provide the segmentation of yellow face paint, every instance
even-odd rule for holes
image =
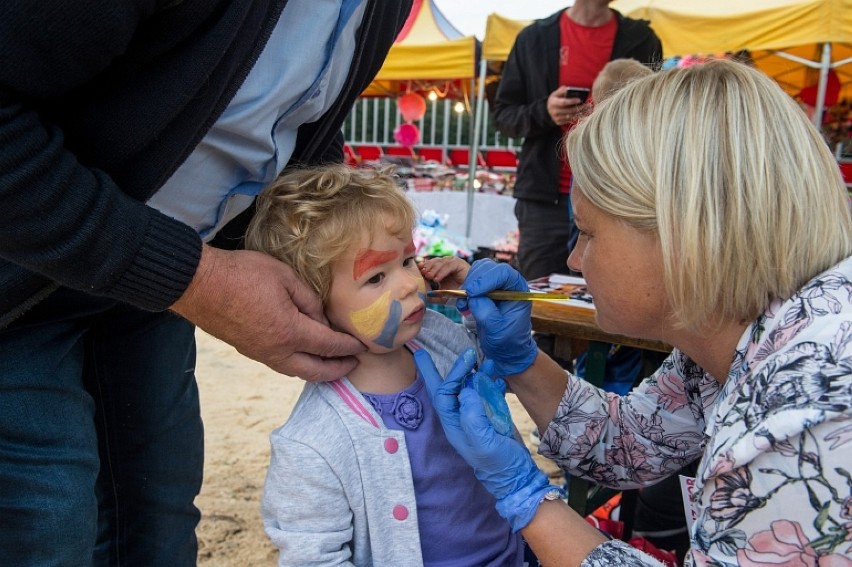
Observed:
[[[360,310],[354,311],[350,314],[350,321],[357,332],[363,336],[371,339],[377,337],[381,332],[386,322],[389,310],[390,298],[390,292],[388,291],[381,296],[372,304]]]

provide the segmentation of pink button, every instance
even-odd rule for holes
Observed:
[[[384,448],[388,453],[393,454],[397,452],[399,448],[399,444],[397,440],[393,438],[387,438],[384,442]]]
[[[400,521],[407,519],[408,515],[408,511],[406,507],[402,505],[396,505],[393,510],[393,514],[394,518]]]

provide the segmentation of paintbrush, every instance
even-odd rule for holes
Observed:
[[[547,293],[495,290],[484,295],[491,299],[496,300],[519,301],[552,300],[567,300],[571,299],[569,296],[558,293]],[[464,290],[454,289],[439,289],[427,291],[427,297],[438,297],[442,296],[455,297],[467,297],[468,293]]]

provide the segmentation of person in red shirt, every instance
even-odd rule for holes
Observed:
[[[653,67],[662,61],[661,42],[647,22],[628,18],[609,8],[607,0],[576,0],[571,7],[535,22],[520,32],[504,67],[492,111],[496,127],[506,136],[525,139],[520,154],[514,195],[517,200],[515,210],[519,228],[518,267],[525,278],[531,279],[555,273],[564,273],[572,237],[576,233],[569,201],[571,172],[561,148],[562,137],[586,108],[586,101],[578,97],[565,97],[570,87],[591,88],[597,75],[609,60],[628,57]]]

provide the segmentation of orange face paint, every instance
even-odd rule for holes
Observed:
[[[397,251],[379,251],[367,249],[358,252],[355,259],[353,267],[353,279],[357,280],[367,271],[375,267],[383,264],[400,256]]]
[[[412,240],[404,249],[404,254],[406,255],[413,254],[416,250],[416,249],[414,244]]]

